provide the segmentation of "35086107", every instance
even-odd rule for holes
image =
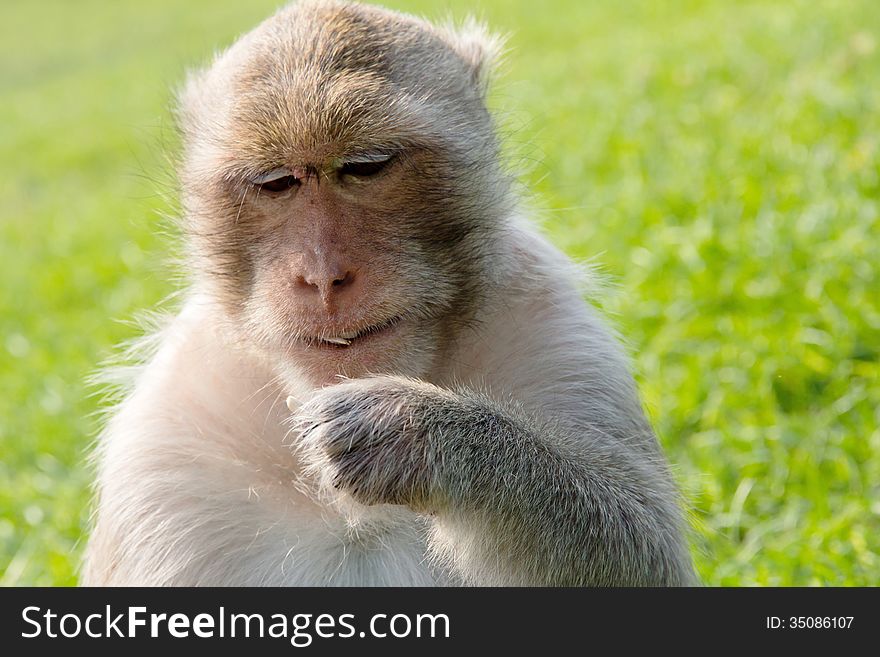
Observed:
[[[766,629],[849,629],[852,625],[855,616],[793,616],[786,618],[775,616],[766,616]]]

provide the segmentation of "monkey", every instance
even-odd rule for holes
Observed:
[[[640,401],[627,354],[614,330],[582,293],[583,269],[550,243],[535,226],[503,157],[500,138],[486,100],[489,76],[504,44],[474,20],[456,28],[374,6],[336,0],[301,0],[282,8],[186,80],[179,97],[181,220],[187,277],[178,312],[151,331],[96,446],[96,508],[80,579],[86,585],[201,586],[675,586],[695,583],[681,500],[665,457]]]

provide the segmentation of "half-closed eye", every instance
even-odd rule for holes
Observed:
[[[253,178],[251,182],[262,190],[272,193],[279,193],[300,185],[300,180],[289,172],[287,168],[279,168]]]
[[[359,156],[343,162],[339,168],[339,174],[364,178],[370,177],[376,175],[384,170],[393,161],[394,155],[384,154],[366,155]]]

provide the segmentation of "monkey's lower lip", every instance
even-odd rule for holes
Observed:
[[[311,346],[328,349],[346,349],[358,344],[365,342],[378,335],[389,331],[399,323],[400,317],[398,316],[377,324],[376,324],[354,331],[341,334],[337,336],[307,338],[306,342]]]

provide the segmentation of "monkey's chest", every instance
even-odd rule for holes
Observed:
[[[395,521],[391,523],[373,522],[368,525],[355,527],[338,525],[324,515],[322,528],[312,527],[311,531],[318,531],[311,541],[300,541],[288,555],[288,571],[299,584],[322,586],[435,586],[444,584],[444,577],[433,569],[428,558],[424,528],[419,521]]]

